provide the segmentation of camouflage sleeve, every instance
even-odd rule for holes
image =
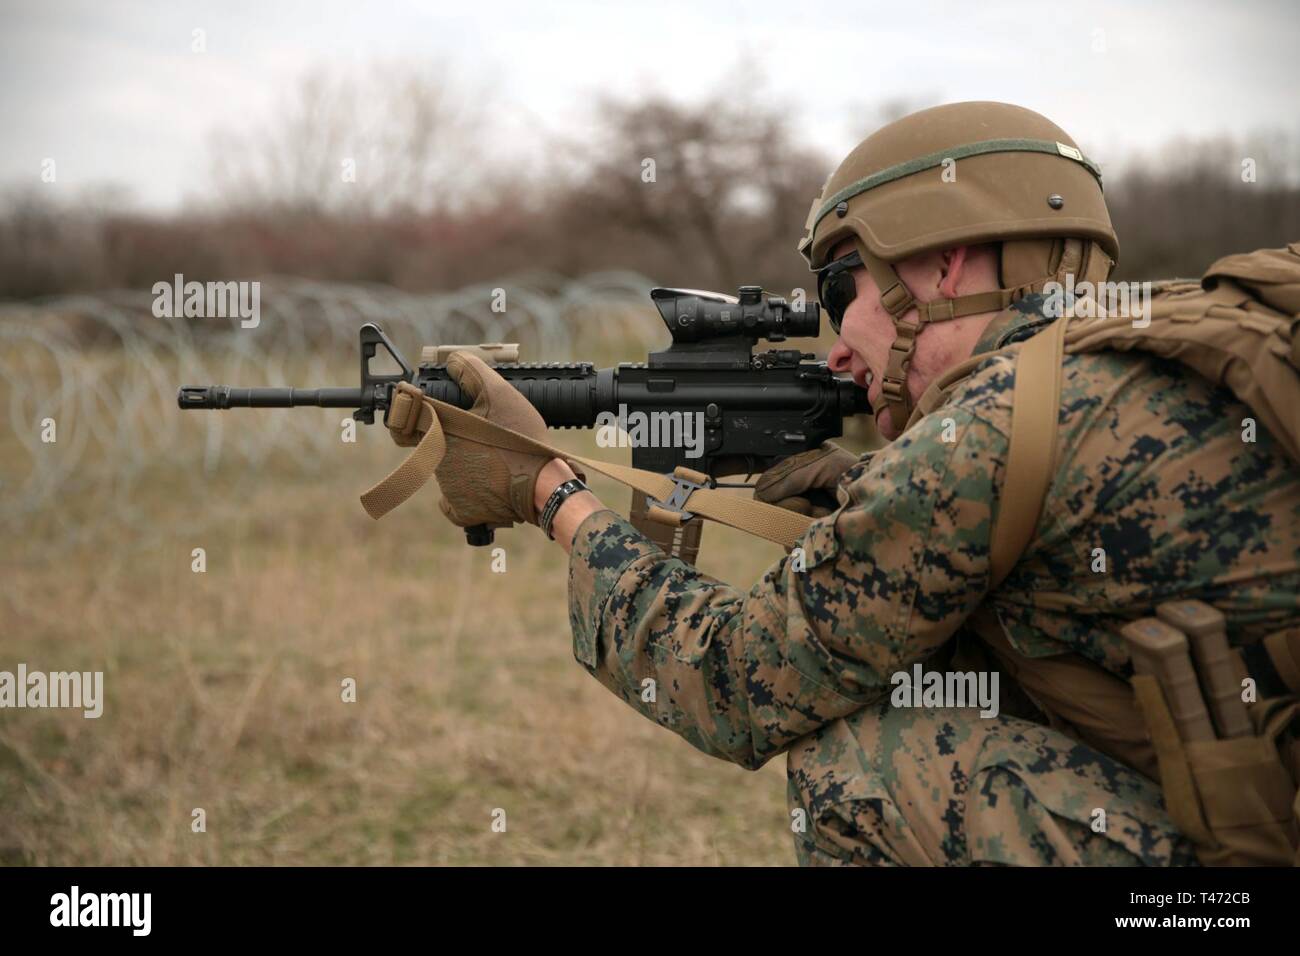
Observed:
[[[841,509],[813,524],[794,552],[774,565],[746,595],[667,555],[611,510],[591,515],[578,530],[570,561],[570,612],[575,656],[600,682],[642,714],[677,733],[704,752],[755,769],[800,737],[879,698],[890,689],[890,675],[926,658],[947,641],[983,598],[987,585],[991,502],[1008,446],[1004,434],[969,412],[948,407],[922,420],[889,447],[850,469],[839,489]]]

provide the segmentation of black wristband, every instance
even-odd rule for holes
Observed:
[[[586,484],[580,479],[575,477],[567,480],[560,484],[552,493],[547,500],[539,518],[539,525],[549,538],[553,540],[552,525],[555,517],[563,503],[572,495],[580,491],[588,490]]]

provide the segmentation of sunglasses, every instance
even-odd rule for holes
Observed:
[[[817,288],[819,301],[826,312],[831,329],[838,335],[846,310],[857,294],[857,284],[852,270],[865,266],[860,253],[856,250],[848,255],[829,263],[817,272]]]

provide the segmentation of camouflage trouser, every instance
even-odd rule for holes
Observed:
[[[789,752],[789,797],[799,863],[806,865],[1190,865],[1196,862],[1192,844],[1177,831],[1163,809],[1159,787],[1135,771],[1047,727],[1010,717],[982,719],[974,709],[898,709],[886,700],[828,725],[794,745]]]

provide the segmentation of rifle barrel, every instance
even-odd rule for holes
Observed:
[[[241,407],[289,407],[306,406],[359,408],[367,403],[362,388],[333,387],[319,388],[268,387],[238,388],[221,385],[206,386],[182,386],[178,393],[178,406],[183,409],[223,409]]]

